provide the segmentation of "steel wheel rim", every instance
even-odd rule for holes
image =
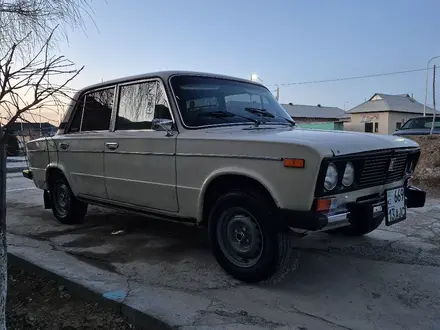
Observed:
[[[55,186],[54,197],[55,197],[53,202],[55,208],[57,212],[60,216],[64,216],[68,213],[70,205],[70,192],[68,186],[63,182],[58,182]]]
[[[263,250],[263,233],[258,223],[251,213],[244,209],[239,207],[235,207],[227,210],[222,213],[219,219],[217,229],[217,240],[223,253],[230,262],[236,266],[244,268],[252,267],[260,260]]]

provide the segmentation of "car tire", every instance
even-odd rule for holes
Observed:
[[[50,194],[52,206],[52,212],[59,222],[70,225],[75,224],[79,224],[83,222],[87,211],[87,204],[80,201],[75,197],[65,177],[61,174],[57,174],[53,179],[50,188]]]
[[[333,234],[340,235],[349,236],[353,237],[366,235],[366,234],[370,233],[378,228],[383,221],[384,217],[380,217],[376,221],[369,223],[352,223],[348,226],[338,228],[327,231],[328,234]]]
[[[225,193],[217,199],[210,211],[208,222],[208,228],[213,255],[222,268],[233,277],[244,282],[253,283],[263,281],[272,282],[278,282],[289,272],[298,266],[299,253],[292,248],[291,243],[292,238],[286,230],[280,230],[275,224],[273,209],[262,194],[237,190]]]

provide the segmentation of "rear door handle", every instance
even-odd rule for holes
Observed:
[[[112,150],[116,150],[119,146],[120,145],[116,142],[108,142],[105,144],[108,149]]]
[[[67,143],[62,142],[60,143],[59,144],[59,148],[63,150],[66,150],[69,146],[69,144]]]

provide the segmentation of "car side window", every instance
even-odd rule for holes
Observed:
[[[128,130],[151,129],[153,118],[167,119],[171,119],[169,107],[164,89],[160,83],[156,81],[149,81],[151,82],[133,83],[135,84],[125,85],[120,87],[118,113],[116,123],[116,130]]]
[[[84,107],[84,111],[81,128],[81,131],[100,131],[109,129],[111,116],[112,113],[115,88],[111,87],[86,94],[85,98]]]
[[[84,102],[84,96],[83,94],[76,102],[75,108],[73,112],[73,118],[70,125],[68,132],[69,133],[76,133],[80,131],[81,127],[81,122],[83,110]]]

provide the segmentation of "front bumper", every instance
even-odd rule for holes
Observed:
[[[378,223],[382,222],[385,215],[385,200],[371,203],[359,202],[351,202],[346,204],[346,211],[332,215],[327,215],[321,212],[309,211],[298,211],[282,209],[279,210],[279,217],[281,222],[284,227],[313,231],[328,230],[348,225],[353,222],[364,222]],[[409,186],[405,187],[406,208],[415,208],[425,206],[426,192],[416,187]]]

